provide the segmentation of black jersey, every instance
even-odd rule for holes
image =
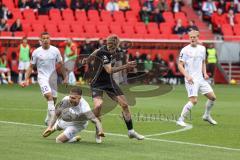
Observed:
[[[96,54],[94,62],[94,73],[93,78],[91,84],[92,87],[96,87],[100,86],[111,85],[111,84],[113,81],[112,74],[107,73],[104,67],[104,65],[111,64],[113,66],[116,60],[115,56],[108,51],[106,46],[102,46]]]

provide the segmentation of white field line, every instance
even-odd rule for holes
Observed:
[[[162,142],[178,144],[193,146],[209,148],[211,148],[223,150],[236,151],[240,152],[240,148],[233,148],[220,146],[212,145],[203,144],[187,142],[179,141],[170,140],[162,139],[149,138],[145,138],[145,140],[147,140],[157,142]],[[26,126],[41,127],[43,128],[47,126],[42,125],[32,124],[24,123],[14,122],[4,121],[0,121],[0,123],[7,124],[19,125]],[[127,137],[127,135],[112,133],[104,133],[107,135],[119,137]],[[84,132],[95,133],[95,131],[91,131],[87,130]]]
[[[187,131],[192,129],[194,127],[191,125],[189,126],[187,126],[187,127],[175,130],[166,132],[153,134],[149,135],[146,135],[146,137],[160,136],[163,135],[171,134]],[[0,108],[0,110],[9,110],[7,111],[11,110],[16,111],[16,110],[31,111],[36,111],[40,112],[43,111],[47,111],[45,110],[38,109],[24,108]],[[153,119],[156,120],[168,122],[171,122],[176,123],[176,120],[169,119],[165,119],[156,117],[156,118]],[[122,115],[118,114],[114,114],[108,113],[110,114],[106,114],[103,116],[119,116],[119,117]],[[138,118],[147,118],[149,117],[142,116],[138,116]],[[154,121],[150,121],[148,122],[153,122]],[[149,121],[145,121],[147,122]]]
[[[173,134],[186,131],[191,129],[194,127],[191,125],[189,125],[185,127],[184,128],[173,131],[170,131],[156,134],[145,135],[145,137],[151,137],[165,135],[169,134]]]

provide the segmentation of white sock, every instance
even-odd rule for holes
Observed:
[[[8,74],[8,81],[11,81],[11,74]]]
[[[76,136],[71,139],[67,141],[70,143],[75,142],[77,141],[77,137]]]
[[[205,108],[205,115],[208,116],[210,115],[211,109],[213,107],[214,103],[215,102],[211,100],[207,100]]]
[[[23,74],[21,73],[19,73],[19,83],[23,82],[22,81],[22,78]]]
[[[183,108],[182,113],[181,111],[181,115],[179,119],[183,121],[184,121],[185,118],[193,106],[193,104],[190,100]]]
[[[6,79],[6,77],[4,73],[1,74],[1,75],[3,79]]]
[[[49,122],[49,121],[53,116],[55,114],[55,110],[54,101],[49,101],[47,102],[48,104],[48,113],[46,119],[47,122]]]
[[[128,130],[129,135],[130,134],[134,132],[134,129],[130,129],[132,130]]]
[[[56,143],[63,143],[63,142],[56,138]]]
[[[34,77],[31,78],[32,84],[36,84],[35,83]]]

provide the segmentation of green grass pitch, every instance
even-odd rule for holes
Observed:
[[[201,119],[204,109],[204,105],[206,101],[205,97],[199,95],[199,101],[192,111],[192,121],[187,121],[194,126],[185,130],[175,124],[172,120],[149,119],[145,118],[152,114],[161,113],[165,115],[179,115],[183,106],[188,100],[184,86],[175,86],[172,91],[164,95],[144,98],[136,98],[136,105],[131,107],[133,114],[134,124],[135,130],[144,135],[149,136],[143,141],[132,140],[127,138],[127,131],[125,125],[120,117],[120,108],[118,107],[103,117],[103,124],[106,137],[102,144],[96,144],[94,136],[94,127],[90,122],[86,131],[80,133],[82,141],[72,144],[55,144],[55,137],[61,132],[57,132],[45,139],[40,136],[45,127],[43,123],[46,114],[47,106],[45,101],[40,92],[38,85],[34,85],[24,89],[14,85],[12,86],[0,85],[0,160],[74,160],[78,159],[99,160],[103,160],[107,159],[116,160],[130,159],[144,160],[148,159],[153,160],[231,160],[240,160],[240,86],[216,85],[213,87],[217,97],[217,101],[212,112],[212,116],[220,123],[216,126],[212,126],[205,122]],[[152,86],[141,86],[137,88],[143,90],[150,89]],[[92,106],[92,100],[88,95],[83,95]],[[59,94],[59,99],[65,95]],[[144,117],[137,117],[138,114]]]

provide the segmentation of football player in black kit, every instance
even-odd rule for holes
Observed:
[[[94,51],[89,57],[84,59],[82,63],[88,63],[94,59],[95,66],[97,66],[97,70],[94,74],[91,84],[92,95],[94,103],[94,113],[96,117],[100,118],[101,114],[101,110],[103,101],[103,92],[105,92],[109,97],[115,101],[121,106],[123,118],[126,124],[128,130],[128,134],[129,138],[135,138],[139,140],[143,140],[144,136],[141,135],[134,131],[129,106],[127,102],[126,98],[121,90],[114,80],[111,74],[121,71],[125,69],[133,68],[137,65],[135,61],[129,62],[127,64],[117,67],[113,67],[114,62],[116,57],[118,53],[117,49],[119,45],[120,41],[117,35],[110,35],[107,39],[107,44]],[[102,142],[102,137],[96,135],[96,140],[97,144]]]

